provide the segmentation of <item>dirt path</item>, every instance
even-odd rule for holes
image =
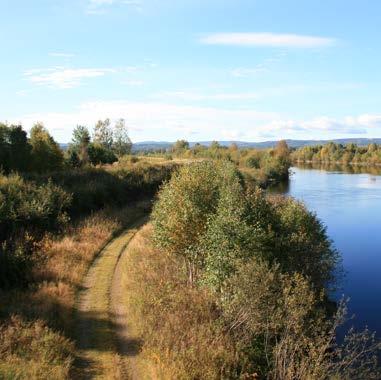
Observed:
[[[118,352],[121,358],[121,370],[123,377],[133,380],[139,380],[137,366],[135,362],[140,350],[140,341],[138,337],[134,335],[132,330],[129,325],[128,320],[128,310],[123,300],[123,296],[127,290],[125,288],[124,276],[128,275],[124,269],[126,266],[128,259],[128,251],[127,247],[122,252],[116,266],[113,278],[110,296],[110,306],[112,322],[115,327],[115,331],[116,335]]]
[[[121,234],[106,245],[92,265],[84,279],[81,291],[79,293],[77,305],[77,316],[76,333],[77,345],[79,350],[78,369],[73,377],[85,379],[136,379],[133,363],[133,358],[139,351],[138,341],[129,336],[126,313],[122,302],[118,302],[124,294],[121,287],[122,271],[122,264],[127,255],[123,255],[129,242],[138,230],[146,221],[146,217],[140,213],[133,224]]]

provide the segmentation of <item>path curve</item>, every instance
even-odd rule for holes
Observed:
[[[126,315],[126,311],[123,307],[123,302],[118,302],[123,295],[121,287],[122,267],[127,246],[140,227],[147,221],[146,213],[140,213],[130,227],[108,243],[100,252],[90,268],[84,279],[78,295],[76,309],[76,328],[75,332],[79,356],[77,365],[78,369],[74,375],[75,379],[103,379],[107,378],[122,379],[137,379],[133,364],[133,356],[138,353],[138,342],[129,336]]]

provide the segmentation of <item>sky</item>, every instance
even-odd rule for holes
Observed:
[[[381,137],[381,1],[376,0],[64,0],[0,0],[0,121],[21,124],[28,131],[35,122],[42,122],[60,143],[70,142],[73,128],[78,124],[92,128],[97,120],[109,118],[113,121],[124,117],[133,141],[173,141],[184,138],[190,141],[220,140],[259,141],[285,139],[330,139],[346,137]]]

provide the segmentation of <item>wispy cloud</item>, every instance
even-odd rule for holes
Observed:
[[[55,68],[39,69],[34,69],[24,72],[24,76],[31,82],[35,84],[50,87],[52,88],[67,89],[76,87],[80,85],[84,79],[99,77],[101,77],[109,73],[114,73],[118,70],[110,68],[76,68],[54,67]]]
[[[258,94],[250,92],[236,93],[214,93],[212,94],[195,92],[191,91],[168,91],[153,95],[156,98],[167,98],[184,100],[189,101],[205,101],[209,100],[220,101],[248,100],[254,100],[259,98]]]
[[[61,58],[73,58],[75,55],[71,53],[57,52],[51,52],[50,51],[49,56]]]
[[[136,80],[130,79],[132,80],[128,80],[122,81],[122,84],[135,87],[139,87],[144,85],[146,83],[142,80]]]
[[[265,59],[261,62],[252,67],[240,67],[236,68],[231,71],[232,76],[240,78],[244,78],[249,77],[256,76],[259,74],[270,72],[271,67],[276,63],[280,62],[287,54],[286,52],[282,51],[277,54],[271,57]]]
[[[244,78],[254,76],[258,74],[263,73],[269,72],[269,68],[262,66],[264,65],[257,65],[257,66],[250,68],[244,67],[236,68],[231,71],[232,76],[240,78]]]
[[[86,13],[91,14],[101,14],[105,13],[106,9],[114,5],[123,5],[131,7],[137,11],[141,11],[142,9],[142,4],[141,0],[89,0],[87,5],[86,12]]]
[[[258,33],[217,33],[204,36],[199,39],[202,44],[215,45],[249,46],[265,47],[302,48],[311,48],[333,46],[336,42],[335,38],[330,38],[314,36],[293,34]]]
[[[23,97],[28,95],[29,93],[29,91],[27,90],[18,90],[17,92],[16,90],[16,95],[19,96]]]

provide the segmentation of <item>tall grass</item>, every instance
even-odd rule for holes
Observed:
[[[125,270],[129,275],[125,276],[126,296],[130,324],[136,328],[136,332],[142,339],[144,343],[140,356],[140,377],[148,379],[208,379],[231,378],[230,371],[237,358],[233,343],[221,325],[215,322],[219,317],[211,296],[208,291],[188,286],[186,271],[181,269],[182,265],[173,257],[155,249],[151,242],[152,228],[149,224],[139,232],[130,244],[128,250],[129,260]]]
[[[90,216],[72,226],[67,226],[61,235],[47,234],[38,245],[35,253],[33,270],[28,288],[0,291],[0,316],[2,320],[0,324],[0,378],[13,378],[26,379],[31,377],[41,379],[67,379],[75,357],[74,345],[68,340],[72,335],[74,320],[73,310],[75,303],[76,292],[80,285],[83,277],[96,254],[113,235],[118,230],[133,217],[134,206],[129,206],[124,208],[104,210]],[[147,207],[147,201],[138,207]],[[14,341],[12,346],[8,345],[10,340]]]
[[[148,210],[151,201],[139,201],[153,196],[161,183],[169,178],[176,165],[164,163],[156,164],[131,161],[103,168],[90,168],[57,172],[46,175],[36,175],[0,177],[0,275],[0,378],[20,378],[63,379],[69,376],[75,354],[72,343],[68,340],[72,335],[74,319],[73,311],[77,292],[84,276],[95,256],[117,230],[133,220],[136,210]]]

